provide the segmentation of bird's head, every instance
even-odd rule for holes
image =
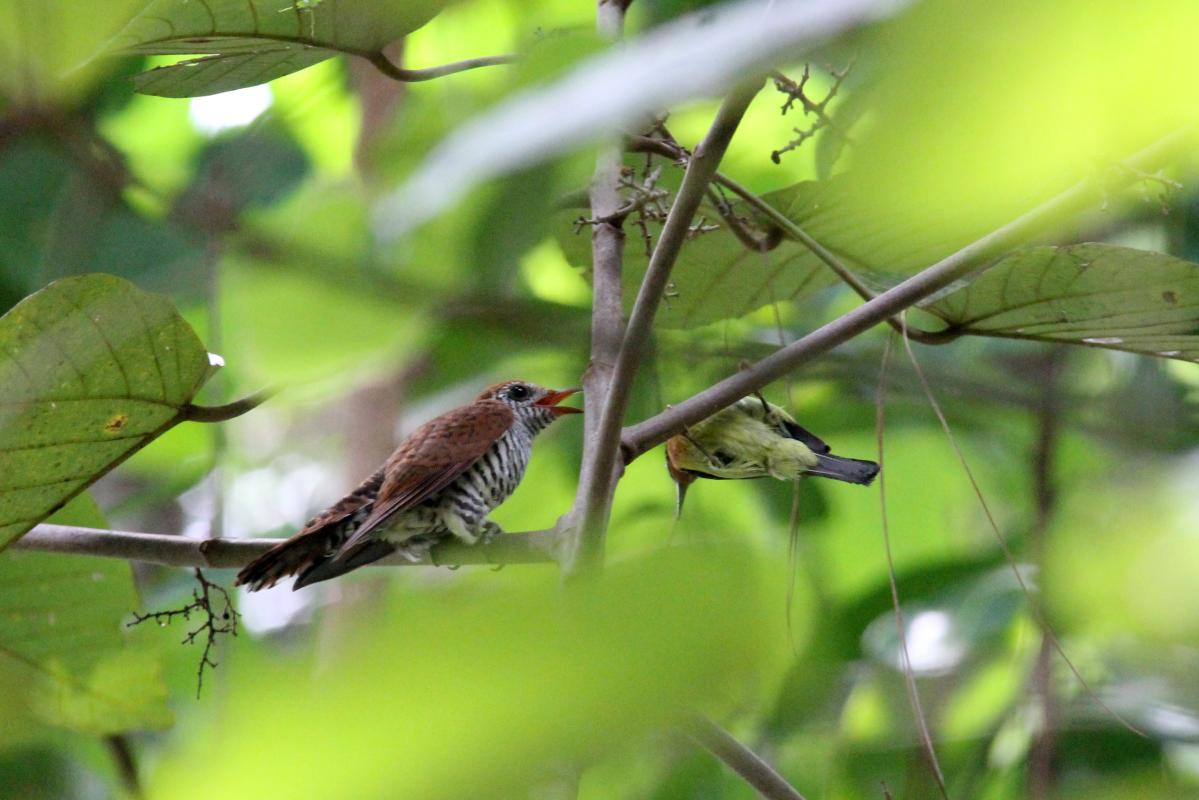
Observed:
[[[575,388],[556,390],[549,389],[527,382],[514,380],[496,384],[490,387],[479,396],[478,400],[496,400],[509,406],[519,419],[534,423],[538,428],[543,427],[561,415],[582,413],[580,408],[558,405],[559,402],[582,390]]]

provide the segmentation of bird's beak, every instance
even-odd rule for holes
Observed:
[[[580,388],[571,388],[557,391],[552,391],[535,402],[534,405],[546,407],[556,415],[573,414],[582,413],[582,409],[572,407],[556,405],[558,402],[583,390]]]

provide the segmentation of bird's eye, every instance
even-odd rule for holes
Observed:
[[[528,387],[522,384],[515,384],[510,386],[507,393],[510,399],[518,401],[527,399],[530,395],[530,391]]]

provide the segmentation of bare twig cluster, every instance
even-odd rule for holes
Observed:
[[[203,635],[204,647],[197,669],[197,699],[200,695],[205,668],[215,669],[218,665],[212,658],[212,649],[221,635],[237,635],[239,614],[234,607],[228,591],[223,587],[207,579],[200,568],[195,568],[194,573],[198,586],[193,589],[192,601],[181,608],[134,615],[134,619],[127,624],[131,627],[152,620],[164,627],[179,617],[189,622],[193,613],[201,615],[202,619],[198,627],[188,632],[182,641],[183,644],[192,644]]]
[[[772,77],[776,89],[786,97],[780,112],[785,115],[798,105],[802,109],[804,117],[814,116],[814,121],[806,128],[794,127],[795,138],[779,149],[775,150],[771,153],[771,159],[776,164],[780,164],[782,155],[799,147],[808,139],[814,137],[819,130],[828,129],[844,136],[837,128],[827,111],[829,104],[836,96],[842,84],[852,68],[852,62],[843,68],[827,70],[834,81],[821,100],[815,100],[808,92],[808,84],[811,77],[810,65],[805,64],[800,80],[796,82],[780,72],[773,73]]]
[[[599,216],[587,217],[581,216],[575,220],[575,234],[579,233],[584,227],[608,224],[619,227],[632,216],[632,220],[639,230],[647,258],[653,255],[654,239],[650,226],[651,222],[661,227],[668,216],[670,191],[658,185],[662,169],[660,165],[652,167],[648,165],[639,176],[631,167],[626,166],[621,169],[617,185],[624,193],[625,201],[621,207],[610,213]],[[687,234],[688,239],[719,229],[719,225],[710,223],[702,216],[689,227]]]

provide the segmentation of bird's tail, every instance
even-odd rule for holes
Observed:
[[[275,546],[243,568],[238,574],[235,583],[252,591],[256,591],[273,586],[280,580],[286,577],[309,571],[326,559],[332,546],[330,533],[326,528],[286,540]]]
[[[871,461],[854,459],[828,454],[816,454],[818,466],[805,470],[805,474],[829,478],[860,485],[868,485],[874,480],[880,469],[878,464]]]
[[[317,561],[302,571],[294,584],[292,589],[299,589],[310,584],[334,578],[378,560],[396,551],[396,546],[383,540],[371,539],[359,544],[343,555],[329,555]]]

